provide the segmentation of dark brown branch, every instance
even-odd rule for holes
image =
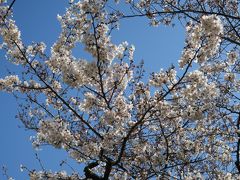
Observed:
[[[240,173],[240,151],[239,153],[240,149],[240,133],[238,132],[237,132],[238,136],[237,147],[236,156],[236,160],[235,164],[238,170],[239,175]],[[240,128],[240,113],[239,113],[237,121],[237,126],[236,124],[237,128],[237,129],[239,132]]]
[[[90,170],[99,165],[99,163],[97,162],[93,162],[91,163],[84,168],[84,172],[86,177],[86,179],[101,180],[103,179],[103,178],[99,176]]]
[[[155,15],[169,14],[173,14],[190,13],[203,14],[214,15],[218,15],[224,17],[230,18],[231,19],[240,20],[240,17],[236,16],[233,16],[231,15],[218,12],[212,12],[196,10],[186,9],[181,9],[183,10],[169,11],[159,11],[150,13],[154,16]],[[122,19],[127,18],[140,17],[149,16],[149,13],[144,13],[142,14],[125,15],[124,15],[120,18]]]
[[[174,8],[178,8],[178,10],[172,11],[159,11],[150,13],[154,16],[156,15],[169,14],[183,14],[190,18],[191,19],[198,22],[200,21],[196,19],[196,18],[189,14],[188,13],[204,14],[211,15],[216,15],[224,17],[229,21],[229,19],[238,20],[240,20],[240,17],[238,16],[234,16],[227,14],[219,12],[211,12],[200,10],[190,10],[188,9],[184,10],[184,9],[182,10],[177,7],[174,6]],[[148,13],[145,13],[141,14],[125,15],[121,16],[120,20],[121,19],[129,18],[140,17],[146,17],[150,14]],[[239,42],[228,37],[223,36],[222,39],[223,39],[239,46],[240,46],[240,42]]]
[[[12,8],[16,0],[13,0],[9,7],[8,8],[6,13],[3,17],[2,20],[3,18],[3,22],[7,16],[9,12]]]
[[[63,104],[71,110],[75,116],[79,118],[81,121],[82,122],[92,131],[99,137],[102,139],[104,138],[94,129],[94,128],[79,115],[65,100],[50,86],[38,73],[37,71],[28,60],[24,53],[16,42],[14,40],[14,44],[16,45],[18,49],[21,53],[23,57],[26,61],[26,62],[34,72],[39,79],[39,80],[43,82],[48,89],[59,99],[61,100]]]
[[[104,178],[103,177],[104,180],[108,180],[110,174],[112,169],[112,163],[111,162],[107,162],[106,165],[105,169]]]
[[[119,155],[117,159],[113,164],[114,165],[118,164],[120,162],[126,147],[126,144],[129,139],[131,135],[138,126],[142,124],[145,118],[145,117],[150,111],[150,110],[155,107],[153,105],[149,107],[142,116],[139,121],[138,121],[132,126],[127,134],[123,139],[123,140]],[[195,52],[194,56],[189,62],[182,76],[181,77],[178,81],[178,82],[173,85],[159,100],[160,101],[164,99],[168,94],[172,92],[177,85],[179,85],[186,75],[188,71],[191,66],[193,61],[196,57],[201,47]]]
[[[95,20],[93,16],[91,16],[93,21],[92,24],[93,28],[93,32],[95,43],[97,55],[97,63],[98,73],[100,81],[100,87],[102,95],[102,96],[109,110],[110,109],[111,109],[109,102],[107,99],[106,94],[104,90],[103,81],[103,76],[101,68],[102,62],[101,64],[100,51],[99,47],[100,48],[98,44],[98,40],[96,28],[98,28],[95,25]]]
[[[102,135],[98,132],[86,121],[69,105],[56,91],[51,87],[37,71],[28,60],[28,59],[25,54],[25,53],[20,47],[16,41],[12,40],[14,44],[20,52],[25,60],[26,62],[33,71],[35,74],[44,85],[59,99],[60,99],[65,106],[70,109],[73,114],[77,117],[78,117],[80,121],[86,125],[90,130],[100,138],[103,139]],[[9,30],[9,28],[7,24],[5,23],[6,28]],[[13,6],[14,1],[11,5]],[[4,21],[3,17],[2,20]]]

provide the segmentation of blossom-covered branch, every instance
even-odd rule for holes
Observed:
[[[0,1],[0,20],[1,49],[6,52],[7,59],[14,64],[22,67],[24,71],[20,74],[11,74],[0,79],[0,90],[13,94],[21,100],[17,117],[22,121],[26,128],[35,131],[36,135],[32,142],[35,149],[47,144],[66,151],[71,158],[84,165],[84,174],[74,172],[68,176],[65,172],[52,172],[45,169],[40,171],[23,168],[29,172],[30,179],[149,179],[193,179],[197,178],[220,179],[235,179],[239,177],[239,124],[240,102],[239,92],[240,86],[239,73],[240,69],[239,54],[239,22],[238,1],[233,0],[221,1],[204,0],[200,1],[178,1],[172,0],[111,2],[100,0],[72,1],[65,14],[58,17],[62,30],[58,38],[51,48],[48,55],[45,50],[47,46],[42,42],[27,45],[22,41],[20,31],[11,16],[13,3],[8,6],[7,2]],[[137,20],[132,17],[149,18],[151,26],[172,25],[176,16],[186,27],[186,34],[185,46],[178,61],[178,68],[173,66],[167,69],[154,72],[148,76],[144,74],[143,64],[137,65],[134,58],[135,47],[124,40],[119,44],[115,44],[111,39],[112,32],[120,27],[120,23],[126,19]],[[73,50],[79,44],[83,45],[85,51],[90,54],[90,59],[74,57]],[[127,12],[122,6],[132,9]]]

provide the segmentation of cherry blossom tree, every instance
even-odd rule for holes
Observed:
[[[236,179],[240,177],[240,82],[239,78],[240,66],[239,52],[240,38],[239,0],[135,0],[119,1],[113,2],[102,0],[89,0],[71,1],[65,14],[57,17],[61,25],[62,30],[59,37],[51,48],[51,54],[45,53],[46,45],[42,42],[27,45],[22,41],[20,31],[12,18],[12,7],[15,1],[7,2],[1,0],[0,13],[0,33],[2,40],[1,49],[6,52],[7,59],[14,64],[20,66],[25,70],[20,74],[12,74],[0,79],[0,90],[10,93],[17,97],[21,97],[20,111],[17,116],[27,128],[36,132],[36,136],[32,141],[34,147],[38,148],[46,144],[67,151],[69,156],[84,166],[84,174],[73,173],[68,175],[64,172],[37,171],[24,167],[29,173],[30,179],[62,179],[66,180],[89,179],[99,180],[104,179]],[[111,40],[111,32],[121,27],[121,21],[128,19],[134,21],[136,17],[148,18],[151,26],[172,25],[177,21],[186,26],[186,39],[184,48],[177,67],[172,67],[145,76],[143,64],[136,64],[134,60],[134,46],[129,44],[125,41],[119,44],[114,44]],[[78,58],[73,55],[72,51],[78,44],[82,44],[87,52],[91,55],[91,59]],[[123,3],[126,8],[122,8],[118,5]]]

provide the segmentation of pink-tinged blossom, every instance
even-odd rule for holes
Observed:
[[[183,179],[237,179],[240,171],[239,134],[239,116],[240,112],[239,91],[240,87],[239,72],[239,48],[238,21],[237,1],[233,0],[224,1],[224,7],[221,1],[204,0],[198,1],[181,1],[171,0],[149,1],[142,0],[136,1],[129,0],[125,2],[131,9],[130,15],[110,7],[109,1],[97,0],[81,0],[79,1],[70,1],[70,5],[65,14],[56,16],[61,26],[61,33],[50,49],[50,54],[46,55],[46,46],[43,42],[26,45],[21,41],[21,33],[11,16],[11,10],[0,1],[0,34],[2,38],[1,48],[6,51],[7,57],[10,62],[20,65],[24,70],[20,76],[13,74],[0,79],[0,90],[11,93],[23,100],[17,117],[22,121],[26,128],[36,131],[36,137],[31,139],[37,149],[46,144],[66,151],[73,160],[84,165],[84,179]],[[137,64],[134,57],[135,46],[126,41],[116,44],[111,36],[113,31],[119,28],[120,19],[136,17],[147,17],[151,26],[172,25],[176,16],[186,25],[186,44],[179,61],[179,67],[172,66],[150,74],[149,78],[145,74],[143,63]],[[69,174],[63,171],[58,172],[30,170],[22,165],[21,170],[27,170],[31,180],[50,179],[76,180],[82,178],[77,173]],[[89,59],[75,56],[72,51],[81,44],[85,52],[89,54]],[[115,2],[121,4],[121,0]]]

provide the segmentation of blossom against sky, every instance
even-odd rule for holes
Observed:
[[[112,37],[113,41],[119,43],[127,40],[129,44],[134,44],[136,49],[134,57],[137,62],[144,60],[147,72],[158,71],[162,68],[169,67],[172,62],[176,64],[180,57],[182,49],[184,45],[184,27],[183,29],[179,23],[176,28],[161,26],[156,28],[148,26],[148,21],[136,18],[135,20],[122,20],[120,26],[120,30],[113,32]],[[0,165],[6,165],[9,171],[9,174],[17,179],[23,179],[28,176],[26,174],[20,172],[20,164],[23,164],[32,168],[40,169],[40,166],[35,157],[35,152],[33,149],[29,137],[33,134],[29,131],[26,131],[18,120],[14,118],[17,113],[17,102],[11,95],[0,91],[0,111],[1,115],[0,138],[1,145],[0,152]],[[13,8],[16,23],[21,31],[22,39],[26,44],[30,44],[32,41],[37,42],[43,41],[46,43],[48,51],[57,38],[60,32],[60,25],[57,19],[57,14],[64,14],[65,9],[68,5],[68,2],[64,0],[35,0],[31,1],[23,0],[21,1],[16,1]],[[59,166],[59,162],[68,158],[65,153],[59,150],[55,150],[49,147],[43,147],[41,151],[38,151],[39,155],[47,169],[52,169],[53,171],[61,169]],[[7,68],[13,71],[19,72],[20,67],[11,64],[7,62],[4,55],[1,51],[0,55],[1,59],[0,64],[0,76],[3,77],[7,74]],[[73,52],[77,55],[78,51],[77,49]],[[0,173],[0,179],[2,179],[2,175]]]

